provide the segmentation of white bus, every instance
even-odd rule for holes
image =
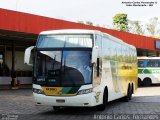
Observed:
[[[144,86],[150,86],[152,84],[156,84],[160,83],[160,57],[138,57],[138,82],[139,86],[143,85]]]
[[[58,110],[62,107],[71,106],[80,106],[87,107],[96,106],[100,110],[104,110],[107,102],[120,98],[124,97],[126,101],[131,100],[132,94],[137,88],[138,83],[137,78],[138,75],[137,70],[137,60],[136,49],[135,47],[125,43],[119,39],[112,36],[108,34],[93,30],[80,30],[75,29],[71,30],[59,30],[47,31],[41,32],[39,36],[35,47],[33,46],[26,49],[25,54],[25,63],[32,65],[29,63],[31,51],[34,47],[35,55],[33,67],[33,94],[35,101],[37,105],[44,105],[53,106],[54,110]]]

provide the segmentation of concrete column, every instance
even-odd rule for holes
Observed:
[[[16,79],[15,66],[15,41],[13,39],[12,44],[12,69],[11,73],[12,81],[11,83],[12,87],[16,86]]]
[[[4,65],[6,62],[6,45],[4,43]]]
[[[160,56],[159,51],[156,51],[156,56],[159,57]]]

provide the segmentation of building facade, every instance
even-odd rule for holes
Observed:
[[[51,18],[40,16],[29,14],[19,12],[3,9],[0,8],[0,62],[0,85],[6,85],[11,84],[11,82],[16,76],[16,79],[20,81],[21,84],[31,84],[32,80],[32,67],[25,65],[23,61],[24,61],[24,50],[28,47],[34,45],[35,45],[38,34],[42,31],[48,30],[67,29],[87,29],[98,30],[104,32],[121,39],[126,42],[133,45],[137,48],[139,57],[140,56],[159,56],[160,53],[158,49],[160,48],[159,43],[159,39],[152,38],[129,33],[98,27],[86,25],[78,23],[67,21]]]

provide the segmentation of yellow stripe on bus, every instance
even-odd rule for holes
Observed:
[[[62,87],[42,87],[43,90],[46,95],[54,95],[52,96],[59,94],[59,92],[64,88]]]

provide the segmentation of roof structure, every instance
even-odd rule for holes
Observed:
[[[17,39],[31,40],[36,39],[39,33],[43,31],[49,30],[68,29],[81,29],[98,30],[107,33],[120,39],[129,44],[133,45],[138,48],[152,50],[156,50],[155,45],[155,41],[160,39],[153,38],[124,32],[99,27],[91,26],[83,24],[67,21],[58,19],[41,16],[25,13],[14,11],[3,9],[0,8],[0,39],[5,39],[10,37],[11,38],[15,37]]]

